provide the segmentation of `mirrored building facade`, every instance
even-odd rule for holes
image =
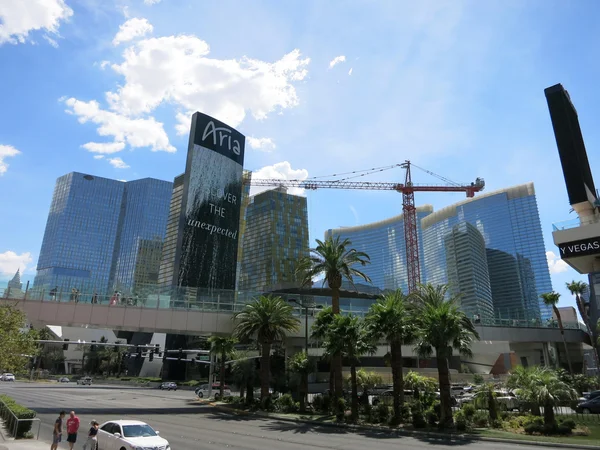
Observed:
[[[76,172],[72,172],[59,178],[56,183],[41,249],[34,284],[36,290],[56,289],[64,294],[74,288],[82,292],[97,292],[102,295],[113,289],[132,290],[137,276],[145,280],[157,277],[156,255],[152,257],[151,253],[159,251],[165,232],[173,183],[149,178],[128,182],[109,179]]]
[[[435,284],[448,283],[453,294],[461,294],[464,310],[485,317],[493,313],[496,317],[514,320],[535,320],[551,318],[551,310],[543,304],[539,296],[552,290],[533,182],[483,194],[445,208],[430,215],[421,221],[424,245],[424,280]]]
[[[399,289],[408,292],[408,282],[406,264],[406,249],[404,233],[404,219],[402,214],[388,219],[365,225],[332,229],[325,231],[325,238],[337,236],[349,239],[352,243],[351,247],[368,254],[371,263],[359,269],[370,277],[373,286],[382,290],[392,290]],[[432,213],[433,209],[431,205],[417,207],[418,230],[417,230],[420,254],[424,254],[423,237],[420,225],[422,219]],[[423,274],[424,266],[421,258],[421,271]],[[351,289],[349,285],[345,285],[346,289]],[[354,282],[362,282],[360,279]]]

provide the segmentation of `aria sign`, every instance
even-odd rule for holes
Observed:
[[[600,237],[595,237],[597,238],[592,238],[581,240],[564,243],[559,245],[560,255],[562,259],[575,257],[586,256],[597,254],[600,254]]]

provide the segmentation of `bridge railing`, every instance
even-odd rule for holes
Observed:
[[[33,288],[24,292],[7,288],[0,290],[0,298],[30,301],[101,305],[118,308],[178,309],[213,312],[235,313],[241,311],[248,302],[262,294],[262,292],[189,288],[167,288],[155,285],[138,285],[129,292],[115,291],[108,293],[100,293],[96,290],[80,291],[76,289],[68,290],[41,288]],[[522,313],[508,314],[505,310],[500,317],[481,316],[476,313],[473,318],[475,325],[493,327],[536,328],[558,328],[557,322],[544,320],[534,317],[523,317]],[[277,294],[288,301],[295,300],[291,305],[297,315],[304,316],[305,310],[295,302],[315,306],[307,310],[310,316],[316,315],[320,308],[331,305],[331,298],[327,296],[287,294]],[[352,314],[364,317],[373,301],[368,299],[340,298],[340,308],[343,314]],[[565,329],[585,329],[584,325],[577,323],[562,323]]]

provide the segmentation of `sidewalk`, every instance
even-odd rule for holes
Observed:
[[[45,442],[31,439],[25,440],[8,440],[4,441],[0,440],[0,450],[48,450],[50,447],[50,443]]]

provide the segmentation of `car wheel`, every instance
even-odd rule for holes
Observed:
[[[216,402],[217,401],[220,399],[220,395],[219,394],[215,394],[214,399],[215,397]]]
[[[202,392],[198,392],[197,395],[199,398],[203,398],[203,393]]]
[[[583,408],[582,411],[583,414],[591,414],[591,410],[588,408]]]

